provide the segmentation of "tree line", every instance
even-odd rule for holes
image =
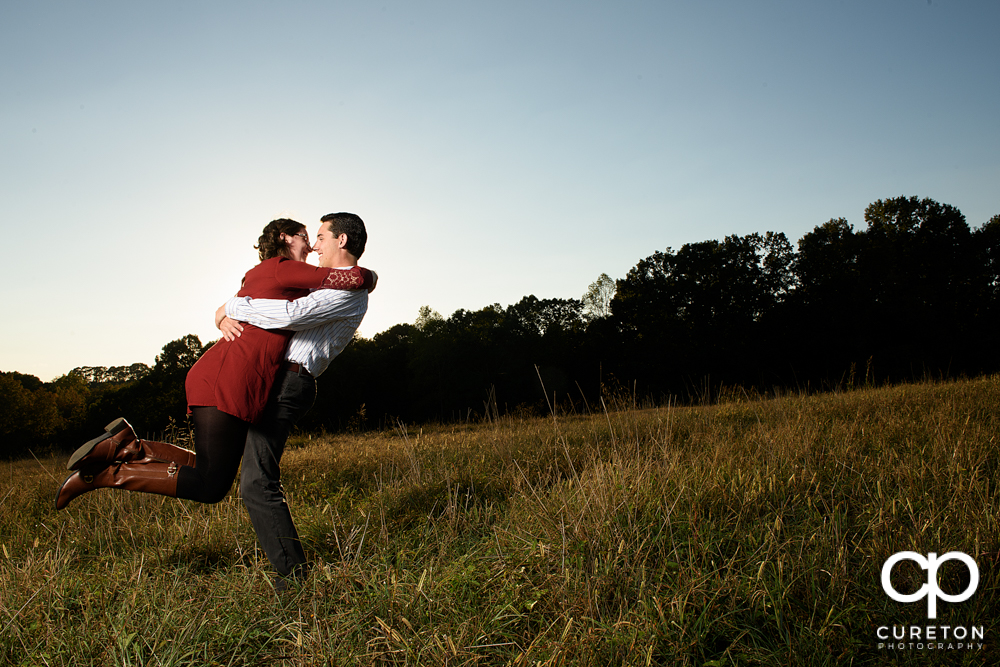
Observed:
[[[602,274],[581,299],[539,299],[532,295],[506,307],[496,304],[475,311],[459,310],[446,318],[425,305],[414,323],[397,325],[369,339],[356,338],[318,381],[318,401],[300,426],[305,429],[362,429],[406,422],[482,419],[518,411],[537,415],[554,409],[588,411],[609,391],[626,391],[638,400],[709,400],[722,386],[764,393],[780,390],[816,390],[935,377],[971,376],[999,370],[994,338],[1000,312],[1000,214],[973,230],[957,208],[928,199],[901,197],[873,202],[865,211],[866,229],[856,230],[842,217],[819,225],[792,245],[782,232],[733,236],[653,252],[617,281]],[[20,373],[0,373],[0,454],[14,455],[41,441],[67,447],[116,416],[126,415],[140,431],[154,434],[185,415],[183,376],[207,346],[191,335],[165,345],[154,366],[80,367],[48,384]]]

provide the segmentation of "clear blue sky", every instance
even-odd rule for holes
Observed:
[[[365,218],[371,240],[362,264],[378,270],[381,280],[360,331],[368,337],[397,323],[413,321],[424,303],[443,313],[515,302],[524,296],[578,298],[602,271],[617,279],[653,251],[732,234],[781,230],[793,241],[828,219],[842,217],[862,229],[864,208],[876,199],[915,194],[959,207],[975,228],[1000,211],[1000,3],[909,0],[794,2],[170,2],[172,3],[4,1],[0,9],[0,218],[8,251],[0,272],[4,316],[0,331],[0,370],[35,374],[47,381],[77,366],[150,363],[165,343],[189,333],[214,340],[213,314],[257,260],[252,246],[266,222],[282,215],[303,221],[314,235],[321,214],[349,210]]]

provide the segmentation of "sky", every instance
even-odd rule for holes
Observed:
[[[0,266],[0,371],[19,371],[49,381],[79,366],[151,365],[164,344],[188,334],[215,341],[214,313],[258,259],[253,245],[268,220],[287,216],[304,223],[314,238],[322,214],[350,210],[365,219],[370,241],[361,262],[381,277],[360,330],[366,337],[415,318],[423,304],[444,314],[537,298],[579,298],[602,272],[619,279],[652,252],[734,234],[783,231],[793,243],[818,225],[840,216],[864,230],[864,208],[879,198],[924,196],[959,208],[973,229],[1000,212],[1000,2],[936,0],[714,1],[294,2],[68,2],[5,0],[0,5],[0,225],[9,251]]]

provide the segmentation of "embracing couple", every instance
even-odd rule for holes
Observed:
[[[117,488],[214,503],[225,498],[241,465],[240,492],[262,547],[279,576],[275,587],[284,588],[289,580],[302,581],[308,573],[307,562],[280,485],[280,461],[289,432],[315,401],[316,379],[352,339],[367,309],[369,292],[374,289],[377,275],[356,265],[366,246],[367,234],[362,218],[348,212],[324,215],[313,246],[305,226],[288,218],[269,222],[258,240],[260,263],[245,274],[240,291],[216,312],[216,323],[224,338],[207,350],[188,372],[185,385],[188,408],[194,424],[194,453],[171,444],[139,439],[124,417],[111,422],[104,433],[75,450],[67,466],[72,472],[56,493],[56,507],[61,510],[75,497],[98,488]],[[319,267],[304,263],[309,252],[317,252]]]

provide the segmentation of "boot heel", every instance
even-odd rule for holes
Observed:
[[[92,451],[96,445],[128,428],[130,426],[124,418],[119,418],[106,425],[106,432],[89,441],[74,451],[67,464],[67,470],[75,470],[80,460]]]
[[[129,426],[127,422],[124,418],[117,418],[108,424],[105,428],[106,434],[110,435],[114,435]]]

